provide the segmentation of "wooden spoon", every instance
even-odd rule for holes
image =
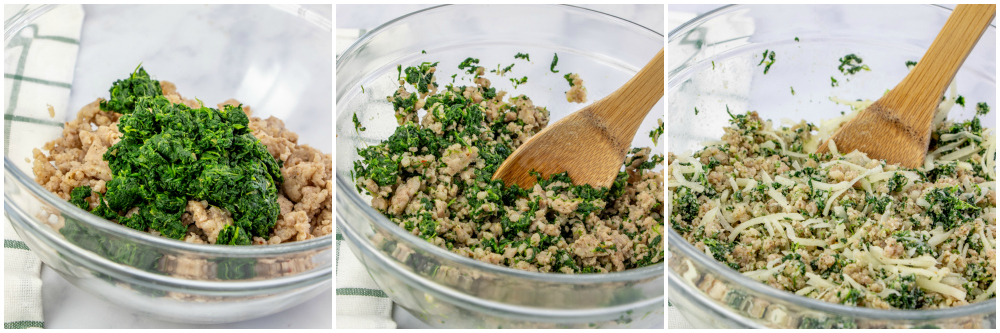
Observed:
[[[595,187],[609,187],[617,176],[632,140],[642,121],[650,110],[664,94],[664,52],[662,48],[639,72],[624,85],[606,97],[565,117],[536,134],[523,144],[507,158],[493,175],[493,179],[501,179],[507,185],[516,184],[523,188],[529,188],[537,182],[537,178],[529,173],[534,170],[546,178],[555,173],[568,172],[575,185],[588,184]]]
[[[955,9],[921,60],[897,86],[844,125],[819,147],[818,152],[827,153],[829,140],[833,140],[839,152],[863,151],[872,159],[883,159],[890,163],[897,163],[906,167],[915,168],[923,164],[929,143],[932,121],[940,102],[940,98],[973,48],[995,16],[996,4],[970,5],[959,4]]]

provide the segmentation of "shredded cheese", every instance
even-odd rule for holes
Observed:
[[[954,229],[943,233],[943,228],[939,226],[931,231],[933,235],[928,241],[928,245],[935,247],[942,243],[949,238],[956,230]]]
[[[940,157],[939,159],[942,161],[952,161],[957,160],[971,154],[979,151],[979,147],[975,145],[971,145],[964,148],[955,151],[946,155]]]
[[[770,277],[784,269],[787,264],[787,262],[774,267],[753,271],[748,272],[744,272],[743,275],[756,280],[761,281],[766,281],[768,277]]]
[[[973,140],[978,142],[982,142],[982,137],[973,134],[967,131],[963,131],[958,133],[953,133],[943,134],[939,137],[941,141],[950,141],[963,138]]]
[[[734,194],[741,191],[740,190],[736,181],[731,175],[729,178],[729,180],[731,185],[733,189],[734,193]]]
[[[681,165],[679,164],[681,159],[677,157],[671,165],[672,170],[672,174],[675,178],[675,182],[668,182],[668,188],[678,186],[685,186],[689,188],[695,192],[704,192],[705,188],[700,183],[692,182],[687,180],[682,173]]]
[[[868,292],[867,288],[866,288],[859,283],[857,282],[847,274],[843,274],[842,276],[845,281],[847,282],[854,288],[864,292],[864,293],[868,293]]]
[[[757,224],[761,224],[767,222],[772,219],[780,219],[789,218],[793,220],[805,220],[800,214],[794,213],[779,213],[755,218],[749,220],[741,224],[735,228],[729,237],[729,241],[734,241],[739,234],[744,230],[748,228]],[[765,224],[768,228],[771,224]]]
[[[796,242],[804,246],[822,246],[824,247],[829,245],[826,241],[817,239],[812,239],[800,238],[796,236],[792,226],[790,224],[783,222],[778,222],[785,227],[788,238],[794,242]]]
[[[792,187],[796,185],[796,181],[786,178],[782,176],[779,175],[774,177],[774,181],[780,184],[782,184],[782,186]]]
[[[808,279],[806,283],[807,285],[817,287],[821,287],[829,289],[836,288],[837,285],[829,281],[824,279],[816,274],[808,271],[805,275]]]
[[[834,200],[849,189],[855,183],[859,180],[872,174],[882,172],[882,167],[880,165],[875,168],[869,170],[853,179],[854,180],[849,181],[845,187],[832,194],[828,200],[823,212],[824,217],[829,215],[829,210],[833,205]]]
[[[992,294],[995,294],[996,290],[995,283],[995,279],[989,286],[986,291],[983,292],[983,293],[976,297],[975,301],[978,302],[984,301],[988,299],[989,299]]]
[[[831,139],[828,139],[828,146],[827,144],[828,149],[833,156],[834,158],[838,158],[841,155],[837,149],[837,147],[833,138],[829,138]]]
[[[933,281],[929,279],[917,278],[916,281],[917,285],[922,288],[929,291],[937,292],[943,295],[949,296],[959,300],[964,300],[966,296],[966,291],[938,282]]]

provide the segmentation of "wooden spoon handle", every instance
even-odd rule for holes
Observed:
[[[627,149],[639,126],[650,110],[664,95],[664,49],[661,49],[642,69],[625,84],[614,92],[601,100],[600,105],[595,105],[590,112],[594,117],[604,123],[610,137],[618,139],[617,141]]]
[[[913,70],[886,96],[884,105],[888,105],[891,109],[914,113],[899,118],[919,129],[921,124],[930,124],[935,112],[940,98],[994,17],[996,9],[996,4],[958,4],[929,48]]]

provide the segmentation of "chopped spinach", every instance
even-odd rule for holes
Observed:
[[[101,103],[102,109],[122,114],[118,125],[122,139],[109,148],[102,158],[108,162],[112,175],[94,213],[138,230],[152,229],[169,238],[182,239],[188,230],[180,220],[188,201],[206,201],[231,213],[234,223],[225,230],[224,242],[235,245],[249,245],[249,235],[268,238],[278,216],[277,187],[283,180],[280,170],[281,162],[272,157],[263,144],[251,134],[248,125],[249,120],[241,105],[226,105],[222,110],[206,107],[190,108],[183,104],[174,104],[161,94],[158,84],[140,66],[128,79],[115,81],[111,89],[111,100]],[[124,212],[135,206],[137,213],[125,217]],[[88,189],[74,190],[79,195]]]

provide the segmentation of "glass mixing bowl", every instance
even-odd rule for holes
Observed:
[[[590,101],[599,100],[623,84],[663,47],[663,36],[639,25],[601,13],[568,6],[469,6],[440,6],[413,13],[380,26],[358,40],[337,62],[336,212],[338,228],[381,289],[398,304],[434,327],[635,327],[644,328],[663,319],[663,263],[618,273],[569,275],[536,273],[496,266],[460,256],[433,245],[399,227],[370,206],[370,196],[359,194],[351,177],[353,162],[359,160],[357,149],[387,139],[397,126],[391,104],[385,99],[397,89],[397,65],[408,66],[440,61],[436,74],[443,87],[463,59],[475,56],[485,68],[516,63],[509,77],[527,76],[530,81],[514,90],[509,81],[487,74],[497,89],[529,96],[536,105],[548,107],[552,123],[582,106],[566,102],[563,91],[568,89],[563,73],[579,73],[586,82]],[[649,112],[633,142],[633,146],[653,146],[648,135],[662,116],[662,101]],[[553,53],[559,53],[558,74],[549,72]],[[531,64],[513,58],[518,52],[530,54]],[[352,118],[355,114],[367,131],[355,131]],[[472,84],[458,80],[457,85]]]
[[[727,107],[734,112],[758,111],[762,119],[804,119],[814,123],[851,111],[849,107],[830,102],[831,95],[848,100],[865,99],[876,100],[908,73],[905,61],[918,61],[935,37],[950,13],[949,9],[933,6],[812,6],[773,6],[728,6],[698,17],[671,31],[668,40],[668,152],[679,153],[700,149],[702,141],[719,139],[728,123]],[[933,310],[884,310],[850,307],[803,297],[768,287],[731,269],[696,249],[672,229],[668,228],[669,298],[694,327],[730,328],[800,327],[805,322],[837,324],[847,327],[886,327],[995,328],[996,299],[961,307]],[[956,105],[949,117],[967,119],[974,115],[976,102],[986,102],[996,109],[996,28],[990,26],[956,76],[957,90],[967,101],[965,109]],[[872,70],[860,72],[847,80],[838,70],[838,58],[851,53],[858,55]],[[765,49],[776,52],[776,61],[766,75],[758,64]],[[985,127],[995,127],[996,111],[982,118]],[[839,81],[839,86],[831,87],[831,76]]]
[[[7,136],[4,160],[4,211],[20,238],[42,261],[74,285],[98,297],[132,311],[165,320],[192,323],[225,323],[255,318],[286,310],[332,287],[332,236],[272,246],[222,246],[195,244],[150,235],[105,220],[81,210],[42,188],[35,182],[30,163],[26,162],[32,149],[61,136],[61,121],[75,119],[77,109],[99,97],[107,97],[111,83],[129,74],[140,62],[160,79],[172,80],[186,97],[197,97],[211,105],[234,97],[253,107],[257,116],[282,118],[289,129],[300,134],[300,143],[308,143],[324,151],[331,152],[332,56],[330,13],[292,6],[86,6],[85,12],[96,25],[85,25],[79,43],[79,48],[68,106],[51,100],[59,99],[37,81],[21,80],[17,102],[6,103],[7,130],[22,128],[33,135]],[[72,6],[32,6],[5,22],[5,68],[9,74],[20,64],[46,64],[38,59],[66,59],[62,55],[47,53],[42,43],[51,41],[40,28],[51,27],[59,12],[74,10]],[[67,239],[56,229],[72,224],[91,237]],[[67,119],[50,120],[45,103],[67,108]]]

